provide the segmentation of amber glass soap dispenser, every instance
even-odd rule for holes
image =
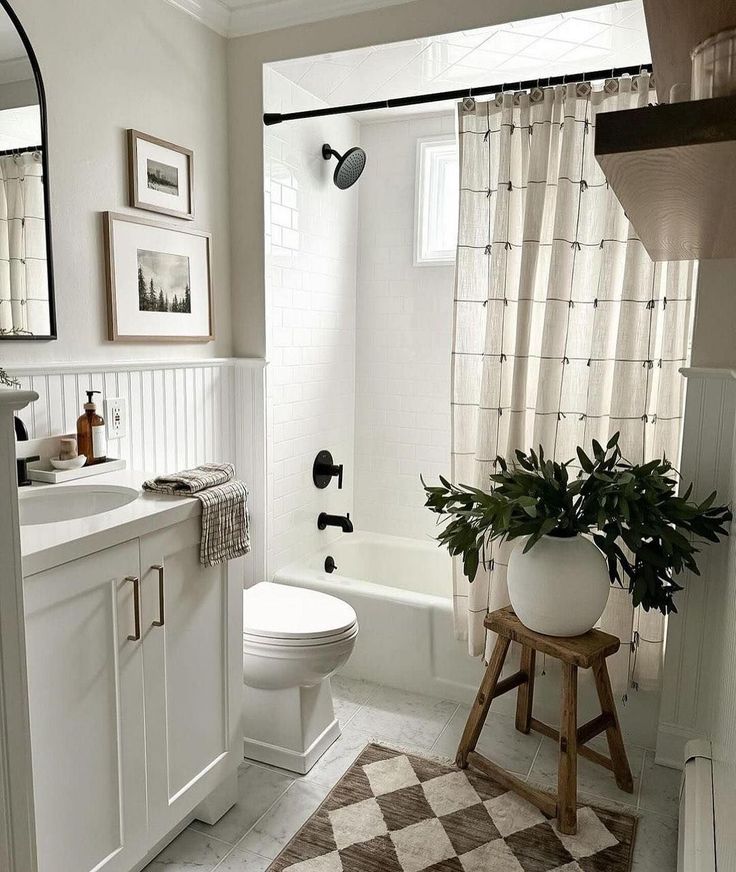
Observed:
[[[77,420],[77,437],[79,454],[85,455],[87,459],[85,465],[91,465],[105,461],[107,448],[105,423],[102,417],[97,414],[93,396],[101,391],[89,390],[86,391],[88,399],[84,406],[84,413]]]

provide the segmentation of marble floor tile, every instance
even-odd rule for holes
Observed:
[[[677,864],[678,831],[677,820],[649,813],[645,813],[640,816],[635,840],[633,862],[631,872],[676,872]]]
[[[238,774],[238,802],[213,826],[196,820],[190,825],[192,829],[217,838],[233,845],[237,843],[242,837],[285,791],[292,783],[295,776],[245,763],[240,768]]]
[[[513,714],[490,711],[477,746],[477,751],[511,772],[527,776],[540,744],[540,737],[533,733],[526,735],[515,729]],[[448,725],[432,748],[430,753],[454,760],[470,709],[462,705],[455,713]]]
[[[287,791],[257,823],[244,838],[238,847],[265,857],[274,858],[323,801],[328,792],[328,788],[316,782],[296,782]]]
[[[640,794],[639,807],[642,811],[653,812],[661,816],[678,818],[679,813],[679,798],[682,775],[681,771],[659,765],[654,762],[654,752],[647,752],[642,773],[642,781]]]
[[[640,748],[628,746],[626,749],[630,767],[634,781],[634,792],[629,794],[619,789],[611,772],[590,761],[578,756],[577,773],[578,792],[608,799],[626,806],[636,807],[640,777],[644,758],[644,751]],[[556,789],[559,757],[557,742],[544,737],[537,756],[529,775],[529,781],[543,787]]]
[[[386,688],[367,682],[337,676],[332,680],[336,714],[344,725],[341,736],[305,777],[260,764],[243,764],[239,772],[239,803],[213,827],[195,821],[146,868],[146,872],[263,872],[315,810],[369,741],[374,740],[413,748],[422,752],[453,759],[470,709],[448,701]],[[640,815],[632,872],[675,872],[677,844],[677,795],[680,773],[654,765],[653,756],[628,741],[627,748],[631,767],[638,785],[641,772]],[[478,750],[504,767],[542,785],[554,788],[557,770],[556,743],[533,734],[526,736],[515,730],[512,708],[490,712],[478,744]],[[610,773],[579,757],[579,800],[629,811],[636,802],[637,792],[632,797],[618,790]],[[601,737],[592,743],[605,752],[605,739]]]
[[[272,860],[250,852],[237,845],[220,863],[216,868],[216,872],[266,872]]]
[[[317,782],[331,789],[358,756],[361,750],[374,738],[369,734],[355,728],[350,722],[343,730],[342,734],[315,765],[306,775],[299,778],[299,782]]]
[[[338,674],[331,677],[331,681],[334,710],[339,722],[343,728],[363,704],[368,702],[378,689],[378,685],[364,680],[345,677]]]
[[[228,844],[187,828],[171,843],[145,868],[142,872],[212,872],[220,861],[227,855],[231,848]]]
[[[427,750],[432,746],[457,709],[457,704],[453,702],[391,688],[378,687],[367,703],[363,705],[351,720],[351,725],[376,739]]]

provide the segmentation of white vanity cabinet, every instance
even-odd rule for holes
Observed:
[[[238,716],[234,734],[231,713],[242,706],[242,628],[242,617],[242,586],[228,584],[228,572],[221,566],[206,568],[199,563],[199,518],[141,537],[140,552],[144,623],[144,668],[149,811],[149,826],[155,841],[164,836],[222,781],[232,763],[231,749],[243,746]],[[241,642],[234,651],[228,649],[228,640],[236,636]]]
[[[240,709],[242,673],[242,584],[232,567],[203,568],[199,562],[199,518],[193,518],[25,578],[26,636],[39,872],[127,872],[140,867],[152,850],[205,802],[203,818],[219,817],[236,798],[226,786],[234,783],[242,752]],[[213,806],[205,805],[210,794],[218,797]]]
[[[147,827],[143,652],[141,643],[127,638],[135,633],[133,579],[139,577],[139,551],[137,539],[24,579],[27,661],[39,872],[88,872],[93,869],[128,872],[145,846]]]

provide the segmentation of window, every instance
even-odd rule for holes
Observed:
[[[459,172],[457,142],[454,135],[419,139],[417,150],[417,169],[415,219],[415,265],[453,264],[455,260],[458,228]]]

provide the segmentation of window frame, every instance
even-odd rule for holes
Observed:
[[[458,159],[458,175],[459,173],[459,145],[455,133],[449,133],[417,138],[415,169],[414,233],[413,246],[413,266],[450,266],[456,263],[457,240],[451,250],[445,250],[435,254],[427,253],[427,245],[428,229],[427,224],[428,212],[427,205],[432,202],[432,175],[431,166],[427,163],[432,159],[426,155],[434,148],[445,152],[450,150],[447,146],[452,146]],[[459,202],[457,208],[459,214]]]

